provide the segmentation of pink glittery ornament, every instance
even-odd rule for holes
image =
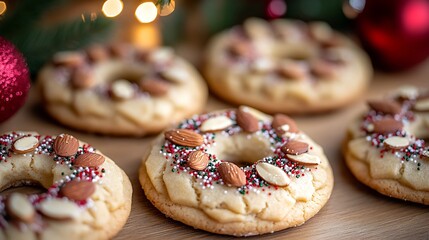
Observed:
[[[22,54],[17,50],[13,44],[1,37],[0,38],[0,123],[8,119],[22,107],[26,100],[28,92],[30,88],[30,80],[28,67]]]

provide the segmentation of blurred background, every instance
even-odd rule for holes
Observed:
[[[429,56],[429,0],[232,0],[157,0],[153,1],[127,0],[47,0],[40,1],[23,0],[0,1],[0,35],[14,43],[26,58],[33,76],[37,71],[55,52],[80,48],[99,42],[129,42],[140,47],[152,47],[167,45],[175,47],[179,54],[187,58],[194,63],[200,63],[205,45],[212,35],[234,25],[242,23],[244,19],[254,16],[266,19],[293,18],[305,21],[324,21],[360,42],[370,55],[376,68],[387,71],[403,71],[414,67],[424,61]]]

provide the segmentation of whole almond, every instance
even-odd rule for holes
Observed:
[[[24,222],[29,223],[33,221],[35,216],[36,211],[26,195],[19,193],[12,193],[7,199],[5,204],[6,210],[6,211],[11,218]]]
[[[89,152],[78,156],[74,161],[74,163],[73,165],[77,167],[97,167],[101,166],[104,162],[105,161],[105,157],[99,154],[95,153],[89,153]]]
[[[53,57],[53,64],[59,66],[61,66],[72,67],[72,68],[80,66],[85,63],[85,55],[80,52],[74,52],[64,51],[66,52],[62,52],[56,53]]]
[[[309,145],[306,143],[298,141],[292,140],[284,144],[281,148],[282,152],[286,154],[297,155],[302,154],[308,152]]]
[[[172,130],[166,131],[164,134],[166,140],[169,140],[178,145],[190,147],[194,147],[202,145],[204,143],[204,139],[203,136],[197,133],[192,130],[184,129],[174,129]]]
[[[403,124],[402,122],[390,117],[385,117],[385,118],[378,120],[377,120],[372,123],[373,125],[373,132],[381,134],[385,134],[394,133],[403,129]]]
[[[78,181],[74,180],[64,184],[61,189],[60,192],[62,195],[72,200],[76,201],[80,201],[88,199],[95,191],[96,187],[94,183],[93,182],[85,181]]]
[[[222,116],[218,116],[210,118],[206,120],[201,124],[200,129],[203,132],[212,132],[221,131],[233,125],[233,121],[228,117],[221,115]]]
[[[12,148],[13,152],[20,154],[24,154],[27,153],[32,152],[36,149],[39,144],[39,140],[36,137],[32,136],[25,136],[14,141]]]
[[[301,63],[297,63],[292,61],[287,61],[279,66],[277,72],[281,75],[287,79],[300,80],[304,80],[306,77],[308,70],[308,66],[305,65]]]
[[[243,170],[241,169],[236,165],[232,163],[226,162],[221,162],[223,163],[219,164],[218,171],[224,183],[229,186],[239,187],[245,185],[246,183],[246,176]]]
[[[53,147],[55,153],[60,156],[67,157],[75,155],[77,153],[79,145],[79,141],[74,137],[70,135],[66,134],[62,134],[58,136],[57,136],[54,142]]]
[[[151,95],[156,96],[160,96],[164,95],[168,92],[169,86],[170,85],[166,82],[162,80],[158,79],[144,79],[140,81],[140,89],[145,92],[149,93]]]
[[[410,143],[409,139],[404,137],[393,136],[388,138],[383,142],[388,148],[397,150],[402,149],[407,147]]]
[[[48,198],[41,202],[38,206],[38,208],[42,214],[50,218],[60,220],[67,220],[74,219],[78,217],[80,213],[80,208],[73,202],[68,200],[55,198]]]
[[[243,131],[250,133],[252,133],[258,131],[260,128],[258,119],[251,114],[242,110],[243,109],[238,109],[236,112],[236,118],[237,124],[241,127]]]
[[[401,110],[402,108],[400,104],[392,100],[370,100],[372,101],[368,101],[368,106],[369,104],[370,108],[378,112],[384,113],[385,114],[389,114],[393,115],[401,113]]]
[[[198,150],[199,151],[194,151],[189,154],[188,158],[188,162],[187,162],[189,167],[196,170],[204,170],[207,166],[209,162],[209,158],[208,154],[207,154],[202,151]]]
[[[318,77],[325,78],[329,78],[334,76],[336,71],[335,72],[335,68],[334,64],[322,59],[321,59],[311,62],[310,66],[311,72],[312,74]]]
[[[279,136],[281,136],[285,133],[288,132],[297,133],[300,131],[299,130],[294,120],[287,116],[283,114],[276,114],[273,119],[272,123],[272,127]]]
[[[94,45],[86,49],[86,52],[88,57],[91,62],[98,62],[103,61],[109,58],[109,53],[105,47],[100,45]]]
[[[111,55],[118,58],[128,58],[132,56],[133,54],[133,49],[130,45],[121,43],[115,43],[117,44],[112,44],[109,48]]]
[[[287,174],[281,169],[278,167],[268,163],[264,162],[258,162],[255,168],[259,176],[264,180],[270,184],[275,186],[279,186],[281,187],[289,185],[291,181]]]
[[[287,154],[286,157],[290,160],[296,162],[299,164],[306,165],[317,165],[321,163],[321,161],[319,157],[315,155],[311,155],[307,153],[304,153],[299,155],[295,155]]]
[[[94,73],[92,68],[88,66],[82,66],[74,71],[72,77],[72,83],[75,88],[83,89],[88,88],[90,88],[94,86],[96,82],[95,81]]]

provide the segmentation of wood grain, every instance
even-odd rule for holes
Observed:
[[[333,167],[335,178],[335,186],[331,199],[323,209],[317,215],[302,226],[254,238],[286,239],[352,239],[429,239],[429,207],[393,199],[381,195],[358,182],[345,167],[340,149],[348,123],[361,111],[365,108],[365,100],[387,92],[401,85],[415,85],[429,88],[429,61],[419,67],[408,72],[391,74],[381,73],[376,74],[366,95],[359,101],[344,109],[316,116],[301,116],[295,117],[299,127],[325,148],[324,149]],[[134,188],[132,212],[127,224],[115,239],[147,239],[220,238],[220,236],[197,230],[167,218],[156,209],[146,199],[138,181],[137,171],[140,165],[141,156],[147,151],[153,137],[141,138],[117,138],[88,134],[65,128],[46,116],[40,105],[37,92],[32,89],[29,99],[23,109],[11,119],[0,125],[0,132],[15,130],[33,130],[43,134],[52,134],[69,133],[91,144],[116,161],[119,166],[123,168],[130,178]],[[211,96],[206,111],[224,108],[230,106]]]

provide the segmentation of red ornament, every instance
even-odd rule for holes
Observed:
[[[30,88],[30,80],[28,67],[22,54],[17,50],[13,44],[1,37],[0,38],[0,122],[5,121],[18,111],[23,105],[27,97],[27,94]]]
[[[374,64],[386,70],[403,70],[412,67],[426,59],[429,55],[429,0],[366,0],[365,6],[362,12],[356,19],[358,33],[364,46],[372,57]]]

